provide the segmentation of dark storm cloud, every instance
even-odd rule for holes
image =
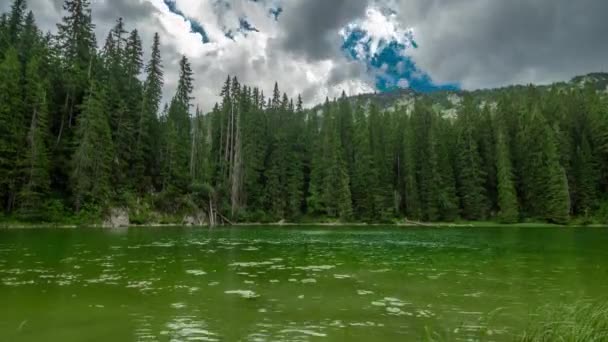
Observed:
[[[336,64],[332,69],[329,75],[327,82],[328,86],[334,86],[348,80],[356,79],[365,77],[367,73],[366,67],[364,64],[354,61],[347,61],[347,62]]]
[[[136,24],[141,21],[151,18],[154,14],[158,12],[154,6],[146,0],[99,0],[97,1],[92,1],[92,6],[94,21],[97,26],[105,27],[114,23],[118,17],[122,17],[128,23]],[[63,8],[64,0],[29,0],[27,3],[29,9],[33,11],[38,24],[43,31],[54,31],[57,23],[60,21],[63,14]],[[5,11],[9,10],[11,1],[3,1],[0,10]]]
[[[415,59],[423,69],[443,81],[459,82],[469,88],[502,86],[511,83],[548,82],[567,79],[573,76],[594,71],[608,71],[608,21],[605,16],[608,11],[608,0],[513,0],[507,1],[463,0],[439,1],[420,0],[400,3],[400,21],[415,27],[421,47],[415,53]]]
[[[320,60],[335,57],[340,49],[341,43],[339,33],[340,29],[355,19],[363,16],[369,0],[300,0],[300,1],[285,4],[284,13],[279,20],[283,33],[282,37],[277,42],[276,47],[308,60]]]
[[[97,4],[96,8],[95,17],[96,19],[104,21],[110,21],[114,20],[118,17],[121,17],[126,20],[135,22],[143,19],[147,19],[159,12],[150,2],[137,0],[131,0],[127,1],[123,0],[105,0],[100,2],[104,5]]]

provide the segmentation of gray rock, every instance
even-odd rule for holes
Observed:
[[[207,216],[205,212],[201,211],[192,215],[186,216],[184,218],[182,222],[183,225],[190,226],[202,226],[207,224]]]
[[[124,208],[111,208],[106,218],[103,223],[103,227],[107,228],[111,228],[128,227],[130,223],[128,210]]]

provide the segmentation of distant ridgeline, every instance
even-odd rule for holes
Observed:
[[[98,50],[87,2],[66,0],[67,12],[55,36],[41,34],[23,0],[16,0],[0,21],[0,197],[5,219],[38,221],[95,220],[110,207],[127,207],[136,223],[148,223],[192,213],[217,213],[233,221],[317,221],[326,220],[388,222],[404,218],[423,221],[496,220],[507,223],[529,220],[556,222],[608,222],[608,104],[605,96],[608,74],[592,74],[564,83],[541,87],[525,86],[470,92],[438,92],[418,95],[407,90],[333,100],[311,110],[303,110],[301,100],[293,101],[275,87],[269,99],[258,89],[242,85],[234,78],[228,78],[222,89],[223,100],[207,116],[192,107],[193,74],[186,56],[181,59],[179,86],[169,104],[160,110],[163,76],[158,34],[152,43],[151,56],[143,63],[142,42],[136,30],[128,32],[120,19]]]

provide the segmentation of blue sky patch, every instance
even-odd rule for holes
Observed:
[[[240,31],[245,33],[248,32],[259,32],[259,30],[249,23],[246,18],[239,18],[239,29]]]
[[[201,38],[203,43],[209,43],[210,41],[208,35],[204,29],[201,23],[185,15],[177,6],[175,0],[163,0],[166,5],[171,12],[182,17],[190,23],[192,32],[200,34],[202,38]]]
[[[459,90],[458,84],[438,84],[433,81],[429,74],[419,68],[411,58],[404,53],[408,46],[395,41],[389,42],[381,42],[380,46],[376,52],[372,54],[370,48],[371,41],[368,37],[366,32],[358,28],[350,29],[341,48],[348,57],[366,64],[368,72],[374,76],[375,81],[375,85],[378,91],[384,92],[402,88],[409,88],[419,92],[429,92],[443,90]],[[410,39],[411,48],[418,48],[418,44],[412,39]]]
[[[275,21],[278,21],[279,16],[281,15],[283,11],[282,7],[279,7],[275,8],[271,8],[269,9],[269,13],[273,18],[274,16]]]

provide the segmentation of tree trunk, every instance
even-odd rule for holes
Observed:
[[[194,128],[193,128],[191,148],[190,163],[190,176],[193,181],[194,181],[195,177],[195,159],[197,142],[198,130],[198,118],[196,118],[194,124]]]
[[[241,189],[242,182],[241,175],[242,162],[241,151],[242,146],[240,141],[241,131],[240,118],[237,118],[236,123],[235,146],[235,150],[233,154],[233,163],[231,177],[231,183],[232,187],[231,196],[231,214],[233,218],[235,213],[239,209],[240,205]]]
[[[67,112],[69,104],[70,97],[68,92],[66,95],[64,106],[64,111],[61,116],[61,122],[60,127],[57,138],[56,142],[56,146],[58,146],[61,140],[65,122],[65,112]]]

